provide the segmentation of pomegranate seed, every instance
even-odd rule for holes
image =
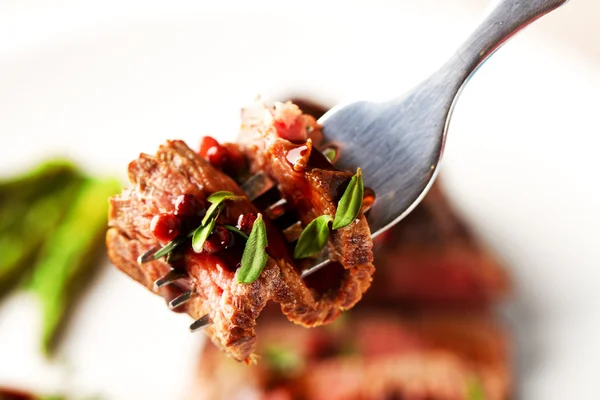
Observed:
[[[203,247],[203,251],[207,253],[215,253],[224,250],[233,245],[234,239],[233,235],[227,228],[220,226],[216,226],[212,233],[209,236],[204,243]]]
[[[177,216],[189,216],[198,215],[204,208],[203,202],[199,200],[194,196],[190,194],[184,194],[177,197],[174,202],[175,209],[174,214]]]
[[[201,140],[199,151],[199,155],[204,158],[207,159],[207,153],[210,148],[217,146],[219,146],[219,144],[217,140],[209,136],[204,136]]]
[[[220,168],[224,165],[228,157],[228,152],[226,148],[220,145],[212,147],[208,149],[206,158],[214,167]]]
[[[252,229],[254,223],[257,217],[258,216],[254,213],[248,213],[244,214],[241,214],[238,219],[237,228],[249,235]]]
[[[176,238],[179,234],[180,222],[176,216],[172,214],[163,213],[154,216],[151,222],[150,227],[153,234],[156,239],[161,242],[168,242]]]

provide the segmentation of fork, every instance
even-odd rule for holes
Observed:
[[[367,216],[373,239],[400,221],[414,209],[426,194],[438,173],[452,111],[464,85],[479,67],[503,44],[515,34],[539,18],[564,4],[569,0],[499,0],[480,24],[450,59],[434,74],[403,96],[380,103],[364,101],[334,107],[318,120],[323,129],[324,143],[321,148],[332,148],[336,155],[335,166],[342,170],[355,170],[357,166],[362,169],[365,182],[377,194]],[[274,202],[265,208],[265,213],[276,222],[284,220],[280,225],[288,241],[292,242],[297,239],[302,228],[300,222],[286,219],[287,203],[277,196]],[[276,190],[276,182],[260,171],[244,183],[242,188],[250,200],[254,201]],[[321,253],[312,266],[302,271],[302,278],[329,264],[329,254],[326,250]],[[173,271],[155,282],[155,287],[159,288],[183,277],[179,272]],[[195,294],[189,290],[170,302],[169,306],[174,309],[192,298]],[[194,322],[189,328],[193,331],[200,329],[211,323],[209,316],[205,315]]]
[[[380,103],[364,101],[334,107],[318,120],[324,135],[324,147],[331,146],[336,150],[336,167],[345,170],[354,170],[360,166],[366,184],[375,192],[376,198],[367,217],[373,239],[400,221],[414,209],[426,194],[433,183],[438,172],[453,108],[465,84],[481,65],[507,40],[534,21],[564,4],[569,0],[499,0],[475,30],[444,65],[427,79],[401,97]],[[328,254],[323,253],[311,268],[304,270],[303,277],[311,274],[329,263]]]

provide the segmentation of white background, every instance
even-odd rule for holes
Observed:
[[[203,134],[232,138],[236,132],[238,109],[260,93],[269,96],[304,93],[332,103],[357,99],[383,99],[401,94],[438,67],[477,23],[487,3],[483,0],[369,1],[319,4],[315,2],[222,2],[210,5],[193,2],[108,1],[100,2],[0,0],[0,175],[14,174],[53,154],[76,158],[88,171],[125,177],[126,164],[141,151],[151,152],[166,138],[184,138],[194,147]],[[600,399],[598,376],[600,369],[600,194],[597,163],[600,104],[600,4],[592,0],[574,0],[525,31],[483,66],[464,91],[452,119],[442,175],[459,208],[508,264],[516,280],[516,296],[507,313],[519,345],[518,379],[521,399]],[[43,391],[66,390],[75,394],[102,394],[109,399],[185,399],[203,336],[187,334],[188,317],[170,313],[161,301],[107,265],[88,296],[83,301],[57,361],[49,363],[37,354],[39,322],[35,300],[23,293],[0,305],[0,383]]]

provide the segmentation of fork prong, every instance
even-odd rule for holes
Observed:
[[[143,264],[147,262],[152,261],[154,258],[155,253],[159,251],[161,248],[160,246],[156,246],[154,247],[143,254],[139,256],[137,260],[138,264]]]
[[[275,186],[275,182],[266,174],[262,172],[258,172],[252,176],[241,185],[242,189],[248,198],[253,201],[269,190]]]
[[[302,279],[316,272],[322,268],[327,266],[331,261],[329,258],[329,250],[327,246],[319,255],[316,260],[314,265],[302,271],[301,276]]]
[[[183,293],[172,300],[168,303],[168,305],[170,309],[174,309],[180,306],[196,296],[195,292],[190,290]]]
[[[154,282],[154,290],[157,290],[162,287],[169,284],[173,283],[174,281],[185,277],[187,275],[183,272],[175,270],[172,270],[162,277],[158,279]]]
[[[273,220],[281,216],[286,212],[287,206],[288,204],[286,200],[282,198],[265,209],[265,214],[272,220]]]
[[[249,199],[253,201],[270,190],[277,184],[263,172],[259,172],[248,179],[241,187]],[[265,214],[272,220],[285,218],[288,204],[286,200],[282,198],[264,209]],[[329,251],[327,247],[321,253],[317,259],[315,265],[303,271],[301,277],[303,278],[315,272],[330,263],[329,256]],[[303,229],[301,221],[297,221],[283,229],[283,233],[289,243],[296,241],[299,237]],[[197,330],[213,322],[205,315],[193,323],[189,328],[193,331]],[[173,300],[174,303],[178,298]]]
[[[189,327],[189,328],[191,332],[195,332],[213,323],[213,322],[208,314],[207,314],[194,321]]]
[[[289,243],[291,243],[297,240],[302,232],[303,229],[302,224],[299,220],[293,224],[283,230],[283,233],[286,239]]]

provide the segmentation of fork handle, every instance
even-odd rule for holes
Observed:
[[[486,17],[458,50],[454,58],[445,65],[458,73],[456,82],[460,87],[486,59],[490,56],[504,43],[515,34],[539,18],[567,2],[569,0],[498,0]],[[450,75],[450,70],[445,72]],[[457,69],[458,64],[462,67]]]

